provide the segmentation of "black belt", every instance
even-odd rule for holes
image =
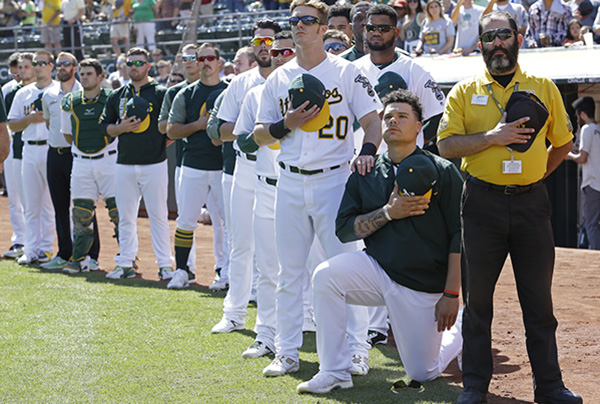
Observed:
[[[70,153],[71,149],[70,147],[55,147],[49,146],[49,149],[55,152],[60,155]]]
[[[268,185],[275,186],[277,185],[277,179],[270,178],[265,176],[257,175],[258,179],[267,183]]]
[[[96,160],[101,159],[106,156],[108,155],[109,156],[117,153],[117,151],[116,150],[112,150],[107,153],[108,154],[105,153],[92,156],[82,155],[78,155],[80,154],[73,153],[73,156],[84,159],[92,160]]]
[[[237,156],[242,156],[246,157],[247,160],[253,161],[257,161],[257,159],[256,155],[245,153],[237,150],[235,151]]]
[[[499,185],[486,182],[475,177],[468,175],[467,180],[480,187],[483,188],[504,193],[506,195],[517,195],[523,193],[532,191],[535,188],[543,184],[543,180],[527,185]]]
[[[308,175],[308,176],[322,173],[340,168],[343,165],[338,165],[322,169],[310,170],[305,170],[294,166],[288,165],[282,162],[279,162],[279,166],[284,169],[288,169],[290,172],[304,175]]]
[[[37,141],[29,140],[28,139],[27,144],[32,145],[39,145],[37,146],[45,145],[47,144],[47,140],[39,140]]]

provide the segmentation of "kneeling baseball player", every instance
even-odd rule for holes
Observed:
[[[378,157],[371,172],[363,176],[355,173],[349,178],[336,220],[336,234],[343,243],[364,238],[366,250],[341,254],[318,265],[313,278],[313,301],[317,326],[317,349],[321,369],[310,381],[298,384],[297,393],[326,393],[334,389],[352,387],[350,355],[346,335],[347,304],[370,306],[386,305],[399,354],[408,377],[421,383],[437,378],[462,349],[461,324],[459,309],[461,224],[459,209],[462,179],[457,169],[451,162],[423,151],[415,145],[417,136],[421,130],[422,106],[417,96],[406,90],[396,90],[383,97],[382,133],[389,150]]]

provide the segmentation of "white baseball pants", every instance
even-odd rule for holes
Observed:
[[[221,268],[220,277],[222,279],[229,280],[229,262],[231,250],[231,243],[232,245],[231,236],[231,192],[233,184],[233,175],[223,172],[222,179],[222,189],[224,209],[224,235],[223,252],[227,259],[227,265]]]
[[[160,163],[145,165],[134,165],[116,164],[115,196],[119,215],[119,238],[120,254],[115,257],[117,265],[130,268],[136,257],[138,249],[137,226],[137,220],[140,202],[142,196],[150,220],[151,236],[153,248],[159,268],[172,266],[173,257],[171,253],[170,234],[168,219],[167,197],[168,193],[168,166],[166,160]]]
[[[387,306],[397,348],[408,377],[419,382],[423,382],[435,379],[446,369],[448,365],[462,350],[462,316],[460,311],[456,324],[450,330],[442,333],[438,332],[435,320],[435,307],[442,294],[418,292],[400,285],[393,281],[375,260],[363,251],[339,255],[323,263],[317,268],[313,277],[313,297],[317,327],[317,350],[320,362],[320,371],[331,374],[343,380],[349,380],[351,363],[345,331],[348,304],[368,306]]]
[[[197,269],[196,262],[196,242],[194,237],[192,245],[187,262],[188,268],[194,275]],[[174,187],[175,199],[178,207],[179,201],[179,193],[181,182],[181,166],[176,166],[174,173]]]
[[[12,244],[19,244],[24,245],[25,235],[25,230],[24,211],[22,195],[21,165],[22,159],[13,159],[12,141],[11,139],[10,152],[4,163],[5,183],[9,198],[9,214],[13,232],[11,239]]]

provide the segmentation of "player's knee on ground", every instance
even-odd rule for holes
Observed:
[[[118,232],[119,214],[117,208],[116,201],[115,197],[110,197],[105,199],[106,207],[108,211],[109,217],[111,221],[114,225],[114,233],[113,237],[117,239],[118,242]]]
[[[89,251],[94,239],[93,231],[91,226],[95,213],[95,205],[93,200],[89,199],[73,199],[73,210],[72,214],[73,220],[73,250],[72,257],[74,261],[78,261],[84,259]]]

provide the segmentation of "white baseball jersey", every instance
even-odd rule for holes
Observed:
[[[39,89],[35,82],[28,85],[20,89],[15,96],[10,110],[8,116],[8,120],[17,119],[22,119],[34,110],[34,103],[42,93],[60,85],[57,81],[52,81],[51,84],[44,88]],[[45,123],[35,123],[27,126],[23,131],[22,137],[23,141],[33,141],[48,140],[48,130]]]
[[[247,91],[242,103],[233,132],[235,136],[245,135],[253,132],[255,124],[258,107],[259,99],[261,91],[256,91],[259,87],[262,88],[265,86],[263,84],[259,84],[252,87]],[[235,141],[233,145],[236,150],[239,150],[239,147]],[[249,153],[254,155],[257,153]]]
[[[62,148],[71,146],[66,140],[61,129],[61,120],[62,112],[61,103],[62,99],[66,93],[62,91],[61,86],[59,85],[50,89],[49,89],[43,93],[42,102],[44,117],[45,120],[49,121],[49,146],[57,148]],[[79,82],[75,80],[73,87],[69,93],[81,90],[82,88]]]
[[[353,156],[354,148],[353,123],[356,118],[360,119],[369,113],[381,108],[381,104],[368,78],[352,64],[344,59],[328,54],[325,60],[317,66],[308,71],[298,65],[297,60],[293,59],[273,72],[268,78],[261,99],[257,121],[259,123],[271,124],[282,119],[287,110],[291,105],[288,93],[288,87],[292,80],[301,74],[305,73],[315,76],[323,83],[327,91],[327,98],[330,108],[330,119],[327,125],[318,131],[308,132],[298,128],[280,140],[281,150],[278,161],[307,170],[321,169],[347,163]]]

